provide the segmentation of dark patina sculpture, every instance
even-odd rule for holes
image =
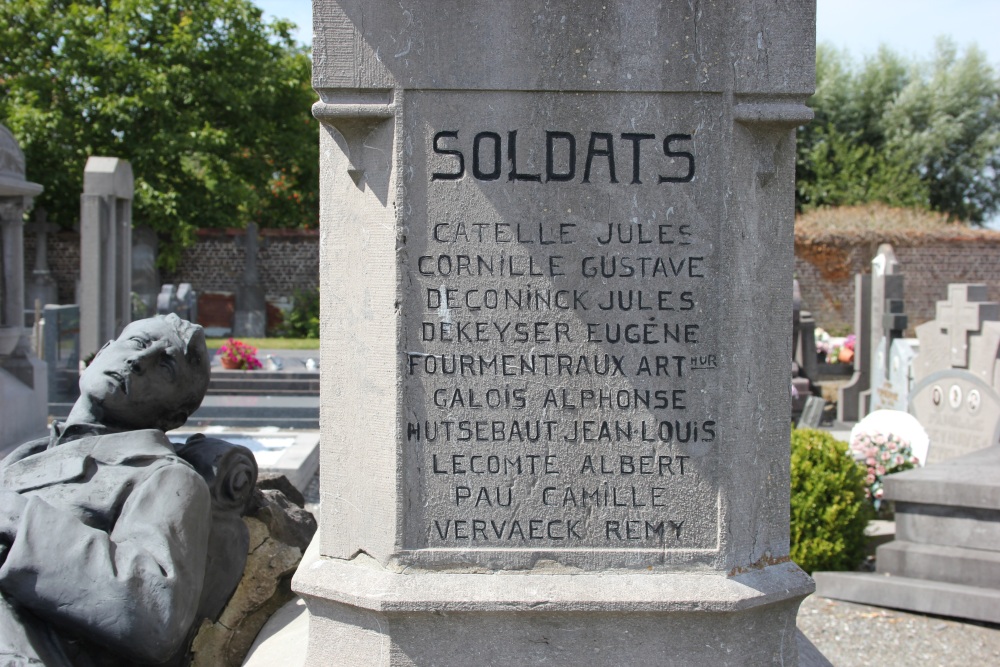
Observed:
[[[181,660],[194,625],[203,617],[218,614],[242,574],[247,548],[246,530],[239,518],[256,479],[256,467],[248,450],[197,435],[176,449],[163,432],[181,426],[202,401],[209,381],[209,360],[202,328],[172,315],[134,322],[100,351],[80,378],[81,395],[65,423],[54,423],[51,437],[23,444],[0,464],[0,664],[66,665],[171,664]]]

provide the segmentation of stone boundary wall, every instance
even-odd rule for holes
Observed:
[[[258,266],[264,291],[267,296],[292,296],[295,291],[315,289],[319,282],[319,253],[318,230],[262,230],[261,234]],[[200,230],[197,243],[183,252],[177,270],[172,273],[163,272],[162,282],[190,282],[199,293],[212,292],[235,292],[242,278],[245,256],[243,239],[245,230]]]
[[[947,284],[952,283],[986,283],[989,300],[1000,301],[1000,232],[981,232],[978,238],[938,238],[916,239],[911,243],[894,242],[893,247],[904,277],[905,311],[909,318],[908,336],[914,336],[913,328],[935,317],[936,301],[947,299]],[[819,326],[840,334],[854,330],[854,274],[871,272],[870,264],[879,244],[867,241],[852,243],[848,239],[837,245],[810,242],[796,237],[795,250],[795,275],[800,285],[803,309],[812,312]]]
[[[292,296],[295,291],[312,289],[318,287],[319,271],[319,255],[318,232],[311,230],[263,230],[260,244],[259,269],[265,293],[269,296]],[[161,283],[190,282],[199,293],[214,292],[235,292],[242,277],[244,262],[243,230],[202,230],[196,243],[183,252],[177,270],[173,272],[161,271]],[[61,232],[48,237],[48,262],[50,271],[57,283],[61,303],[75,303],[75,291],[80,269],[80,245],[79,234],[74,232]],[[31,281],[35,260],[35,234],[25,234],[26,281]]]
[[[953,282],[979,282],[987,284],[990,300],[1000,301],[1000,232],[981,232],[977,238],[938,238],[918,239],[908,244],[896,241],[894,248],[905,276],[906,308],[911,328],[934,318],[936,301],[946,299],[947,285]],[[836,243],[816,242],[796,237],[795,274],[800,283],[804,309],[812,312],[820,326],[839,334],[853,330],[854,306],[854,274],[869,271],[879,243],[868,240],[841,239]],[[265,293],[271,296],[290,296],[297,290],[316,288],[319,276],[318,232],[313,230],[263,230],[259,265]],[[177,272],[163,274],[162,282],[191,282],[198,292],[235,292],[241,277],[244,258],[241,230],[201,230],[197,244],[184,251]],[[73,303],[80,258],[79,237],[74,231],[49,235],[49,266],[57,282],[61,303]],[[34,265],[34,234],[25,234],[26,280],[30,281]]]

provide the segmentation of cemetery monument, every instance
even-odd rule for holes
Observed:
[[[80,220],[81,258],[80,309],[81,325],[81,353],[86,356],[96,351],[107,341],[115,338],[131,319],[132,261],[132,205],[134,178],[128,161],[116,158],[91,156],[85,165]]]
[[[789,558],[789,382],[795,129],[813,116],[804,104],[814,87],[814,2],[803,0],[778,5],[768,1],[587,3],[563,0],[541,6],[502,0],[450,3],[428,0],[395,5],[349,0],[322,0],[314,5],[314,114],[321,122],[321,266],[322,326],[320,531],[293,582],[309,608],[309,665],[464,665],[471,663],[581,665],[664,664],[796,664],[795,615],[813,582]]]
[[[35,233],[35,263],[32,275],[32,279],[26,286],[25,306],[29,311],[34,308],[36,301],[43,307],[49,304],[58,304],[58,290],[55,280],[52,276],[48,266],[47,247],[47,238],[49,233],[53,233],[59,230],[58,225],[47,222],[47,215],[44,209],[36,209],[34,222],[27,224],[24,230]]]
[[[0,454],[28,438],[44,433],[47,415],[47,375],[45,365],[32,353],[28,330],[25,326],[24,215],[31,207],[34,197],[43,191],[43,186],[26,180],[24,155],[15,139],[6,127],[0,125],[0,256],[2,263],[0,274]]]
[[[258,226],[252,222],[247,225],[246,233],[243,240],[245,259],[243,276],[236,295],[236,303],[233,324],[233,336],[260,338],[266,336],[266,299],[261,285],[258,264],[258,253],[259,249]]]
[[[878,547],[876,553],[876,573],[842,572],[816,572],[817,594],[826,597],[923,613],[964,618],[995,624],[1000,622],[1000,444],[919,468],[889,475],[885,480],[885,497],[895,503],[895,539]]]
[[[920,350],[913,360],[913,383],[909,393],[911,410],[927,431],[930,438],[928,462],[942,461],[980,449],[1000,444],[1000,303],[987,301],[985,284],[951,284],[948,288],[948,300],[937,302],[936,319],[916,327]]]

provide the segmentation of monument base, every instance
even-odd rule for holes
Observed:
[[[731,577],[715,574],[645,573],[605,574],[544,574],[513,572],[490,574],[425,572],[400,574],[386,570],[364,555],[349,561],[319,557],[315,540],[293,579],[293,589],[304,598],[310,614],[306,665],[380,665],[462,667],[472,664],[523,664],[613,666],[632,664],[681,665],[797,665],[796,614],[801,600],[813,590],[813,581],[793,563],[787,562]]]
[[[27,364],[27,368],[21,370],[30,373],[34,380],[34,387],[27,385],[18,377],[0,367],[0,405],[4,413],[0,416],[0,459],[13,448],[29,440],[45,436],[47,432],[47,381],[44,363],[34,359],[22,359],[17,361]]]

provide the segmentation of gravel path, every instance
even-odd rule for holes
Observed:
[[[802,603],[798,616],[798,627],[827,660],[837,667],[877,667],[900,666],[941,667],[977,667],[1000,664],[1000,626],[975,623],[922,615],[826,599],[812,595]]]

